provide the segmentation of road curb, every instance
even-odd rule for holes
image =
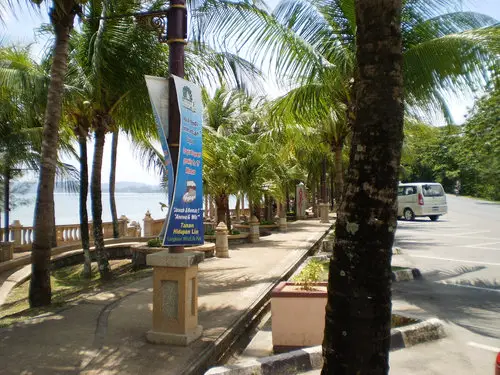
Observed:
[[[302,248],[305,250],[288,269],[284,271],[281,275],[275,282],[270,284],[254,301],[242,316],[228,328],[216,341],[212,343],[199,355],[197,360],[190,364],[182,373],[182,375],[203,374],[208,368],[227,356],[228,351],[237,341],[241,334],[258,321],[267,312],[270,307],[270,295],[275,286],[281,281],[288,279],[304,261],[308,257],[317,250],[327,233],[331,229],[331,225],[321,233],[316,234],[303,241],[297,249]],[[234,372],[234,374],[248,374],[245,372]],[[254,373],[248,372],[249,375]]]
[[[321,368],[323,364],[322,351],[322,346],[314,346],[272,356],[244,361],[235,364],[211,368],[204,375],[287,375]],[[405,348],[413,346],[417,344],[442,338],[446,336],[443,324],[438,318],[432,318],[427,320],[403,327],[397,328],[391,330],[391,351],[399,350]]]
[[[391,274],[391,280],[394,282],[408,281],[422,278],[422,274],[418,268],[414,268],[412,269],[407,269],[395,271],[394,270]]]

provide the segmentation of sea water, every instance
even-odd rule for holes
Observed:
[[[166,209],[161,210],[161,203],[166,203],[166,197],[165,193],[132,193],[120,192],[115,194],[115,198],[118,216],[125,215],[131,222],[136,221],[142,224],[146,211],[150,212],[153,219],[160,219],[165,217],[167,213]],[[69,224],[79,224],[79,195],[72,193],[54,193],[56,225]],[[33,224],[36,194],[31,193],[23,195],[23,199],[27,201],[27,204],[11,209],[10,218],[11,223],[15,220],[19,220],[23,226],[32,226]],[[111,216],[109,198],[109,193],[102,192],[102,208],[103,206],[102,218],[103,222],[107,222],[111,221]],[[229,204],[230,208],[235,208],[236,198],[231,195]],[[90,194],[87,205],[89,220],[92,220],[90,201]],[[248,207],[247,201],[245,206]]]

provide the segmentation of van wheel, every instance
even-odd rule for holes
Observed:
[[[430,215],[429,217],[431,221],[437,221],[439,217],[439,215]]]
[[[413,221],[415,218],[414,212],[409,208],[405,208],[405,209],[403,213],[405,220],[409,221]]]

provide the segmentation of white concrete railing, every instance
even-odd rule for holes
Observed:
[[[13,242],[15,250],[29,250],[34,240],[34,228],[31,226],[23,226],[19,220],[15,220],[10,226],[9,240]],[[56,235],[57,245],[60,246],[73,244],[81,241],[81,233],[80,224],[65,224],[63,225],[56,225]],[[123,215],[119,218],[119,237],[141,237],[141,227],[139,223],[132,221],[129,226],[129,221],[127,217]],[[105,239],[109,238],[113,238],[113,222],[103,222],[103,235]],[[93,227],[92,222],[89,222],[89,235],[91,240],[93,240]],[[0,229],[0,238],[3,238],[4,229]]]

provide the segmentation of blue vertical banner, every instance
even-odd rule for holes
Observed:
[[[149,94],[155,120],[162,148],[164,154],[165,164],[164,166],[167,178],[167,185],[168,207],[172,207],[172,199],[174,191],[174,174],[171,156],[167,141],[168,133],[168,125],[169,85],[168,80],[162,77],[148,76],[146,74],[145,79]]]
[[[167,227],[163,242],[164,246],[184,246],[204,244],[203,209],[202,151],[202,132],[203,108],[200,87],[177,76],[173,76],[180,115],[180,127],[179,154],[173,195],[167,218]]]

